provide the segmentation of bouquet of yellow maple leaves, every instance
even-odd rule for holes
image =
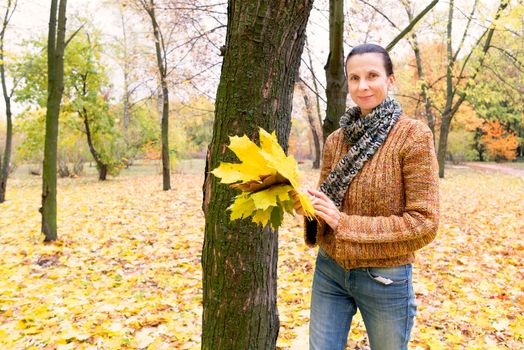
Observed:
[[[232,187],[242,191],[228,208],[231,212],[230,219],[233,220],[245,218],[252,216],[253,222],[266,226],[269,221],[274,230],[282,224],[284,211],[293,214],[295,202],[294,198],[298,198],[305,213],[310,218],[314,218],[314,209],[308,196],[299,189],[299,176],[296,161],[293,156],[287,156],[278,143],[275,132],[269,133],[260,127],[259,135],[260,141],[260,147],[253,142],[245,135],[241,137],[236,136],[230,137],[230,143],[229,147],[242,163],[229,163],[221,162],[220,166],[213,170],[212,174],[221,179],[221,183],[228,184]],[[293,192],[297,193],[294,197]]]

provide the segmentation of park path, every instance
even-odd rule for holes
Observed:
[[[499,172],[512,175],[518,176],[524,179],[524,170],[518,169],[500,164],[488,164],[480,162],[466,162],[465,165],[471,168],[480,170],[484,171],[495,172]]]

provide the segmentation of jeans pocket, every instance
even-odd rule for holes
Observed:
[[[411,275],[411,263],[406,265],[397,266],[391,267],[370,267],[366,269],[369,277],[374,281],[382,285],[398,285],[407,284],[410,279]]]

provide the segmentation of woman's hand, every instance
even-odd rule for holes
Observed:
[[[310,197],[312,201],[313,206],[315,210],[315,214],[321,217],[333,230],[337,230],[339,220],[341,216],[341,213],[331,199],[322,192],[315,190],[308,189],[307,192]]]
[[[300,201],[298,192],[294,190],[292,190],[291,195],[295,203],[294,205],[294,209],[296,213],[300,215],[305,216],[305,213],[303,209]]]

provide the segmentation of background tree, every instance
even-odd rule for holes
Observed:
[[[418,38],[417,31],[413,30],[408,40],[414,54],[417,72],[417,86],[419,87],[420,95],[424,108],[424,112],[423,114],[433,135],[435,143],[435,117],[433,111],[433,105],[429,91],[429,87],[424,73],[422,57]],[[413,15],[414,13],[413,6],[410,0],[404,0],[402,3],[407,14],[409,21],[413,21]]]
[[[67,0],[60,0],[59,5],[57,0],[51,0],[51,4],[48,39],[48,48],[47,52],[48,60],[48,93],[46,119],[46,129],[44,155],[42,178],[43,178],[42,201],[42,206],[40,209],[42,216],[42,225],[41,229],[45,236],[45,241],[53,241],[57,239],[57,227],[56,223],[57,205],[56,201],[57,183],[57,149],[58,127],[58,118],[60,110],[60,104],[64,88],[63,83],[64,70],[63,59],[65,47],[66,15]]]
[[[69,45],[66,55],[69,61],[67,78],[71,93],[70,97],[70,108],[77,113],[81,122],[81,126],[76,123],[75,127],[85,134],[90,153],[96,164],[99,175],[99,180],[105,181],[108,173],[116,174],[123,165],[121,154],[114,154],[118,152],[116,143],[122,139],[114,125],[114,117],[110,111],[109,99],[104,95],[104,91],[108,86],[108,77],[100,56],[103,49],[96,33],[92,34],[87,33],[78,37],[73,44]],[[121,145],[120,149],[124,149],[125,145]]]
[[[230,222],[227,210],[236,191],[221,184],[206,171],[217,167],[220,161],[231,161],[234,157],[231,151],[226,151],[229,136],[246,134],[253,139],[257,138],[259,127],[275,132],[280,143],[286,150],[291,124],[290,115],[294,80],[296,79],[305,38],[305,28],[313,1],[304,0],[290,3],[282,0],[262,1],[246,1],[228,0],[228,24],[221,77],[216,100],[215,118],[212,141],[209,147],[205,176],[203,209],[206,217],[204,244],[202,255],[203,277],[203,308],[202,349],[275,349],[279,326],[278,315],[276,307],[277,235],[270,227],[260,228],[249,222]]]
[[[493,20],[476,43],[471,50],[462,61],[458,76],[454,79],[455,66],[459,63],[458,56],[464,47],[464,43],[468,33],[470,20],[464,30],[462,38],[459,45],[455,51],[453,48],[453,22],[454,0],[450,0],[449,6],[446,36],[447,58],[446,87],[446,100],[442,116],[440,128],[438,149],[439,177],[444,178],[448,135],[450,130],[451,122],[453,117],[467,97],[467,92],[474,83],[476,78],[480,71],[487,53],[490,48],[491,42],[500,17],[510,2],[505,0],[500,1]],[[477,61],[474,66],[469,67],[470,59],[475,52],[478,52],[476,56]],[[470,18],[472,18],[478,1],[475,1]],[[466,82],[464,83],[466,71],[469,76]]]
[[[5,12],[0,33],[0,75],[5,106],[6,116],[6,137],[3,155],[0,152],[0,203],[4,203],[6,196],[7,182],[11,165],[11,154],[13,133],[13,129],[11,105],[11,100],[14,89],[10,91],[7,89],[5,62],[6,58],[5,51],[5,44],[4,40],[6,31],[13,14],[16,9],[17,4],[17,0],[7,0],[5,7]]]
[[[329,36],[330,50],[326,64],[324,68],[326,73],[326,97],[327,101],[326,116],[322,125],[323,135],[324,142],[333,131],[339,128],[339,121],[346,109],[347,85],[344,70],[344,50],[343,46],[344,40],[343,36],[344,28],[344,0],[329,0]]]
[[[311,128],[314,147],[314,152],[315,156],[312,167],[316,169],[320,168],[320,161],[323,143],[323,139],[321,132],[323,121],[320,104],[321,96],[321,92],[319,88],[320,83],[319,82],[314,67],[311,51],[307,37],[306,36],[305,51],[307,55],[307,61],[303,60],[307,69],[311,77],[312,87],[310,87],[304,79],[300,78],[302,85],[308,89],[303,91],[303,96],[306,96],[308,90],[314,94],[315,98],[315,111],[317,122],[313,119],[308,117],[308,121]]]
[[[488,122],[482,127],[483,131],[482,140],[485,144],[486,150],[490,158],[498,162],[504,160],[514,160],[516,157],[516,149],[518,144],[516,135],[511,131],[505,130],[497,120],[492,122]]]
[[[79,19],[84,22],[82,35],[69,42],[64,53],[64,96],[61,101],[60,126],[60,137],[68,138],[68,142],[58,141],[58,163],[60,163],[60,175],[68,175],[68,162],[77,163],[80,170],[86,158],[82,147],[77,147],[78,153],[69,147],[77,142],[76,137],[84,136],[91,156],[96,164],[100,180],[105,180],[108,173],[115,176],[123,166],[128,150],[140,146],[133,143],[126,144],[116,124],[114,109],[108,95],[111,88],[105,62],[102,58],[104,47],[100,40],[100,35],[86,19]],[[47,94],[46,78],[47,68],[45,62],[46,42],[35,40],[26,43],[26,50],[14,67],[14,75],[21,80],[15,94],[17,101],[44,108]],[[38,125],[37,119],[31,118],[32,114],[24,111],[19,118],[30,117],[21,130],[25,132]],[[24,151],[26,160],[30,154],[31,147]],[[78,175],[78,171],[73,171],[70,175]],[[24,141],[22,146],[27,147]]]
[[[508,130],[513,130],[519,143],[517,154],[520,158],[524,156],[524,99],[524,48],[522,41],[524,30],[517,6],[513,7],[504,20],[503,27],[494,33],[490,49],[487,54],[482,67],[482,74],[477,75],[474,83],[468,93],[466,101],[475,106],[476,112],[480,118],[489,121],[497,121]],[[524,9],[523,3],[520,10]]]
[[[167,190],[171,189],[170,178],[169,142],[168,138],[169,132],[169,92],[167,78],[168,73],[167,56],[167,49],[165,40],[156,15],[156,6],[154,0],[137,0],[150,19],[154,38],[158,72],[159,76],[161,90],[162,112],[161,129],[162,151],[161,150],[162,158],[163,190]]]
[[[314,109],[309,97],[309,96],[305,87],[305,84],[302,79],[297,85],[303,98],[304,104],[304,109],[311,132],[313,142],[314,146],[314,155],[313,168],[317,170],[320,166],[321,150],[321,140],[320,134],[317,128],[316,118],[314,116]]]

